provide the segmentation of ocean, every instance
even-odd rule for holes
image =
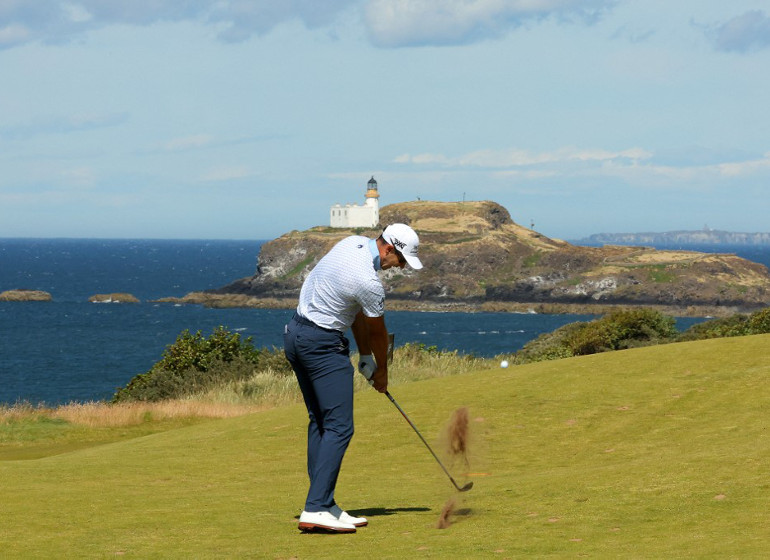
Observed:
[[[282,346],[282,328],[293,310],[207,309],[200,306],[153,303],[152,299],[220,287],[238,278],[253,275],[261,240],[122,240],[66,239],[0,239],[0,291],[15,289],[37,289],[51,293],[53,302],[0,302],[0,404],[23,402],[52,405],[110,399],[116,388],[123,386],[135,375],[147,371],[183,330],[209,335],[218,325],[251,337],[257,347]],[[386,317],[389,330],[396,334],[396,346],[411,342],[487,357],[514,352],[530,340],[567,323],[594,318],[589,315],[549,315],[498,313],[471,313],[389,312]],[[733,252],[770,266],[770,247],[720,247],[698,247],[699,251]],[[98,304],[87,301],[95,293],[130,292],[142,301],[137,304]],[[678,327],[682,330],[700,319],[678,319]]]

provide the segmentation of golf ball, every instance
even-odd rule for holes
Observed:
[[[509,365],[507,360],[503,360],[502,362],[501,360],[500,367],[503,368],[507,368],[508,366]]]

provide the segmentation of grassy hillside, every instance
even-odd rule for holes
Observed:
[[[767,524],[769,439],[767,427],[770,396],[770,334],[643,348],[422,381],[393,388],[394,396],[431,443],[441,448],[440,434],[453,411],[464,405],[471,411],[470,476],[476,486],[467,494],[456,496],[441,470],[388,400],[374,391],[357,394],[356,433],[346,458],[337,493],[338,501],[353,513],[369,516],[370,526],[353,535],[301,535],[295,527],[306,489],[304,469],[305,410],[298,404],[236,418],[211,421],[35,460],[0,462],[0,547],[4,557],[345,558],[448,558],[591,557],[597,558],[764,557],[770,530]],[[453,496],[458,498],[449,529],[435,529],[443,505]],[[453,466],[458,481],[466,481],[464,465]]]

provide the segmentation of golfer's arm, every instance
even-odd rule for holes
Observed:
[[[360,355],[373,355],[378,368],[387,371],[388,334],[385,323],[384,316],[376,317],[366,317],[363,312],[359,312],[356,316],[354,321],[351,327]]]
[[[388,334],[383,315],[379,317],[364,317],[368,333],[368,348],[373,356],[376,363],[378,372],[383,372],[386,376],[388,365],[387,361],[388,341]],[[385,377],[385,383],[387,383],[387,377]]]
[[[367,325],[366,318],[363,312],[359,311],[357,314],[351,327],[352,332],[360,355],[371,355],[372,351],[369,342],[369,330]]]

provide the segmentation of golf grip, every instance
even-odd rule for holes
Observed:
[[[460,488],[455,481],[449,472],[443,464],[414,424],[408,417],[389,392],[385,391],[386,395],[413,429],[441,467],[455,487],[459,490]]]

